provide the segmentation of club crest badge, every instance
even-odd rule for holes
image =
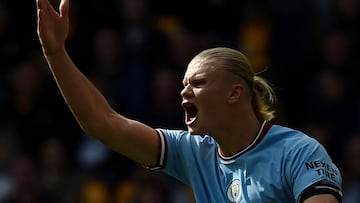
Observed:
[[[241,182],[239,179],[236,179],[232,181],[227,190],[227,195],[228,199],[232,202],[237,202],[241,199],[242,195],[242,191]]]

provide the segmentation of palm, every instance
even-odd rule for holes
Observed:
[[[43,47],[44,53],[51,54],[55,53],[63,47],[65,41],[68,34],[69,27],[68,16],[67,7],[68,9],[68,0],[62,0],[60,7],[60,14],[55,10],[47,0],[37,0],[38,6],[38,35],[41,43]]]

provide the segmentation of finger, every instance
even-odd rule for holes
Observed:
[[[63,17],[68,17],[69,9],[69,0],[61,0],[60,7],[59,5],[60,16]]]
[[[53,7],[48,0],[37,0],[37,6],[38,10],[43,10],[41,11],[46,12],[57,13]]]
[[[45,4],[44,0],[36,0],[36,4],[38,11],[39,9],[42,10],[46,8],[46,4]]]
[[[44,1],[44,5],[46,6],[46,10],[49,11],[50,11],[54,10],[52,4],[48,1],[50,0],[41,0]]]
[[[36,0],[37,10],[38,22],[39,24],[41,20],[43,23],[46,19],[45,15],[46,16],[47,15],[46,4],[44,4],[44,0]]]

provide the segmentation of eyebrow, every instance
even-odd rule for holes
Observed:
[[[182,83],[185,87],[185,85],[187,81],[188,80],[184,78],[182,81]]]

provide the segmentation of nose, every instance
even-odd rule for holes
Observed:
[[[185,99],[191,98],[193,96],[193,92],[191,87],[189,86],[191,85],[187,85],[182,89],[181,94],[182,98]]]

